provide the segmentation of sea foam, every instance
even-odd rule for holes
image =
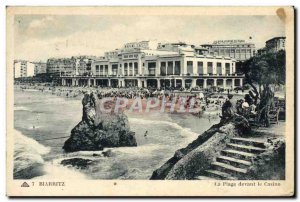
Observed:
[[[50,152],[50,148],[44,146],[39,143],[33,139],[28,137],[27,137],[20,132],[16,130],[14,132],[14,141],[15,139],[14,148],[14,178],[17,179],[29,179],[36,176],[42,175],[44,174],[43,169],[44,160],[43,159],[41,155],[42,155],[46,154]]]
[[[33,179],[31,178],[38,179],[71,179],[69,178],[78,179],[82,179],[86,177],[84,175],[72,169],[67,168],[61,165],[60,166],[60,161],[56,160],[49,162],[45,162],[42,156],[47,154],[50,152],[50,148],[43,145],[39,143],[35,140],[24,135],[15,129],[14,134],[15,143],[14,146],[14,179]]]

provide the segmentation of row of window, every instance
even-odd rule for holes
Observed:
[[[189,74],[193,74],[193,61],[187,61],[187,73]],[[200,74],[204,74],[203,62],[197,62],[197,73]],[[207,74],[213,74],[213,62],[207,62]],[[217,74],[222,74],[222,63],[217,62]],[[226,74],[230,74],[230,63],[225,63],[225,70]]]
[[[169,75],[180,75],[181,73],[181,65],[180,61],[175,61],[174,63],[174,67],[173,65],[173,61],[170,61],[166,62],[161,62],[160,73],[162,76]]]
[[[126,55],[123,55],[123,58],[137,58],[138,56],[138,54],[130,54]]]
[[[236,53],[234,52],[239,53],[251,53],[251,49],[215,49],[215,52],[226,53]]]
[[[236,48],[236,47],[240,48],[244,48],[242,47],[247,48],[248,47],[249,48],[253,46],[249,44],[244,44],[246,45],[236,45],[230,46]],[[212,47],[215,48],[221,48],[222,46],[214,46],[216,47]],[[225,46],[223,46],[223,47],[224,47]]]
[[[138,67],[138,63],[136,62],[132,63],[124,63],[124,68],[127,68],[128,66],[131,67],[134,65],[135,69],[136,68]]]
[[[160,62],[160,74],[163,75],[180,75],[181,73],[181,62],[179,61],[168,61],[164,62]],[[125,75],[129,75],[132,70],[133,67],[135,74],[138,74],[138,64],[139,63],[135,62],[133,63],[124,63],[124,71]],[[150,75],[155,74],[156,62],[149,62],[148,65],[148,70]],[[108,72],[108,65],[96,65],[96,72],[104,72],[102,71]],[[204,66],[203,62],[197,62],[197,73],[200,74],[204,74]],[[193,74],[193,61],[187,61],[187,73],[189,74]],[[213,62],[207,62],[207,74],[213,74]],[[230,63],[225,63],[225,74],[229,74],[234,71],[231,70]],[[222,74],[222,63],[218,62],[216,64],[217,70],[217,74]],[[113,74],[117,74],[118,70],[118,64],[113,64],[112,67]],[[121,67],[123,66],[120,63],[120,72],[122,71]]]
[[[108,73],[108,65],[96,65],[96,73],[98,73],[99,71],[100,74],[104,72],[107,73]]]

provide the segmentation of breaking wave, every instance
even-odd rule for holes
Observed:
[[[31,138],[27,137],[20,132],[16,130],[14,132],[14,141],[15,139],[14,148],[14,170],[13,174],[15,179],[22,179],[43,178],[41,179],[48,178],[50,179],[57,178],[71,179],[70,178],[80,179],[84,178],[84,175],[72,169],[67,168],[61,165],[59,161],[45,162],[42,156],[50,152],[50,148],[43,145],[39,143],[35,140]]]
[[[27,137],[20,132],[16,130],[14,132],[14,141],[15,139],[14,148],[14,178],[17,179],[28,179],[32,178],[36,176],[39,176],[44,174],[43,167],[44,161],[42,157],[42,155],[46,154],[50,152],[50,148],[43,146],[33,139]]]
[[[56,180],[54,179],[62,180],[66,180],[75,179],[73,180],[85,179],[86,177],[85,175],[74,169],[67,167],[51,162],[45,162],[43,170],[44,168],[45,175],[36,177],[33,179],[47,179]]]

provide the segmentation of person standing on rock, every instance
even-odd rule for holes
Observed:
[[[96,107],[97,98],[95,94],[94,93],[93,91],[90,95],[91,103],[92,106],[95,107]]]
[[[91,94],[87,93],[85,93],[83,100],[82,98],[83,111],[83,115],[82,120],[84,120],[90,125],[94,125],[95,115],[96,115],[95,108],[95,100],[94,102],[92,98],[94,98],[96,97]]]

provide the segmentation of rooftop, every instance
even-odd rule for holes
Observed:
[[[281,39],[286,39],[286,37],[282,36],[278,37],[274,37],[266,41],[266,43],[267,43],[274,40]]]

